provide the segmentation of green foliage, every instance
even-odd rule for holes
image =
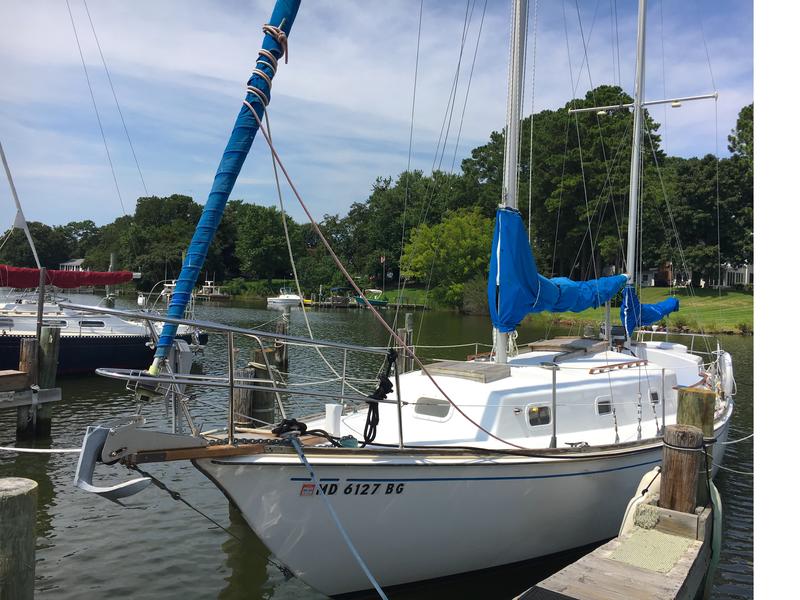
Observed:
[[[52,227],[36,221],[31,221],[28,226],[42,266],[53,269],[59,269],[58,264],[76,257],[71,255],[73,251],[73,240],[63,227]],[[34,256],[23,230],[12,229],[5,232],[3,236],[5,242],[0,251],[0,262],[18,267],[36,267]]]
[[[481,214],[480,208],[464,209],[452,212],[436,225],[423,224],[414,229],[408,242],[405,247],[401,273],[405,278],[429,279],[432,287],[436,288],[439,301],[450,306],[461,306],[463,295],[463,283],[477,275],[482,275],[487,271],[492,235],[492,221]]]
[[[266,279],[270,281],[275,277],[291,277],[291,268],[280,211],[276,208],[244,203],[240,203],[237,208],[235,217],[236,229],[235,256],[239,261],[242,274],[250,278]],[[287,216],[287,225],[294,252],[303,246],[299,228],[293,220]]]

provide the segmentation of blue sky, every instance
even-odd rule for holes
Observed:
[[[395,175],[406,168],[419,0],[304,0],[290,38],[289,64],[281,63],[274,85],[271,119],[276,147],[315,216],[346,212],[352,202],[365,200],[377,176]],[[272,8],[272,0],[232,2],[189,0],[87,1],[150,194],[185,193],[204,203],[261,41],[260,25]],[[87,218],[102,225],[122,215],[64,1],[10,0],[0,4],[0,133],[28,219],[54,224]],[[753,9],[751,1],[701,2],[652,0],[648,9],[646,98],[651,99],[719,91],[720,100],[686,104],[680,109],[654,109],[655,118],[666,125],[667,152],[684,156],[726,151],[726,139],[740,108],[753,100]],[[534,84],[531,88],[533,40],[530,36],[525,112],[530,112],[532,88],[537,110],[562,106],[573,94],[583,96],[591,84],[618,83],[632,89],[637,3],[633,0],[578,0],[579,24],[575,1],[546,0],[539,3]],[[456,113],[443,167],[460,160],[504,125],[510,1],[489,0],[458,148],[454,141],[484,2],[479,0],[474,10],[464,52]],[[429,172],[456,66],[467,1],[424,1],[412,166]],[[70,1],[127,212],[144,193],[89,26],[83,0]],[[276,204],[273,176],[263,142],[257,140],[231,197],[266,205]],[[12,225],[14,211],[6,184],[0,190],[0,230]],[[580,24],[587,43],[589,69],[578,71],[584,55]],[[288,211],[302,222],[300,207],[290,201]],[[620,66],[616,65],[618,31]],[[710,55],[713,84],[706,54]]]

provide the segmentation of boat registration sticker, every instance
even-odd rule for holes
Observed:
[[[332,496],[340,493],[345,496],[398,495],[404,492],[405,483],[348,483],[342,487],[337,483],[321,483],[318,488],[312,483],[307,482],[301,484],[299,496],[304,497],[309,497],[322,494],[328,496]]]

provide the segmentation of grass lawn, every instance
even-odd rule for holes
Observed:
[[[674,295],[680,300],[680,310],[666,319],[669,328],[685,328],[692,331],[704,331],[710,333],[721,333],[725,332],[748,333],[753,331],[753,293],[730,290],[719,291],[710,289],[692,289],[691,294],[685,289],[674,289]],[[604,317],[604,309],[600,308],[586,311],[582,313],[563,313],[561,319],[568,320],[602,321]],[[669,288],[642,288],[641,299],[643,303],[654,303],[669,297]],[[618,307],[612,307],[612,321],[619,322],[619,311]]]

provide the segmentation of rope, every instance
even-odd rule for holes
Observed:
[[[71,448],[55,449],[51,448],[47,449],[31,448],[24,448],[4,446],[0,446],[0,451],[36,454],[57,454],[80,453],[82,448]]]
[[[471,418],[446,394],[439,384],[432,376],[415,352],[397,334],[383,318],[377,310],[367,299],[364,293],[346,269],[326,238],[299,193],[275,149],[265,128],[252,105],[245,100],[244,103],[250,110],[257,122],[264,138],[269,146],[270,150],[299,203],[309,220],[315,233],[323,244],[342,273],[355,291],[365,302],[366,309],[371,311],[378,321],[380,325],[384,327],[397,344],[401,348],[419,365],[421,370],[430,380],[434,386],[453,407],[458,413],[479,430],[495,440],[513,447],[521,449],[525,448],[496,436]]]
[[[307,459],[296,436],[293,435],[289,438],[301,461],[304,465],[309,473],[315,488],[319,493],[349,549],[374,588],[383,600],[388,600],[388,598],[370,571],[345,530],[324,489],[320,484],[318,479],[315,473]]]
[[[282,223],[295,285],[297,290],[297,293],[302,299],[303,295],[293,254],[281,189],[277,168],[274,154],[272,157],[272,163],[276,186],[281,212]],[[341,376],[325,357],[320,349],[316,348],[317,353],[328,368],[336,377],[344,382],[346,386],[355,389],[348,382],[344,380],[344,372]],[[309,337],[314,340],[313,333],[307,313],[305,303],[301,301],[300,305]],[[265,106],[264,114],[264,118],[270,141],[272,140],[271,130],[268,113]]]
[[[714,466],[720,469],[737,474],[742,475],[750,476],[754,476],[754,472],[747,472],[735,470],[716,463],[713,463]]]
[[[752,433],[742,438],[735,440],[723,442],[717,442],[723,445],[729,445],[739,443],[747,440],[754,437],[754,433]]]
[[[145,477],[150,478],[154,485],[165,492],[174,500],[182,503],[223,531],[241,543],[244,543],[243,539],[221,524],[213,518],[188,502],[179,492],[172,490],[158,478],[142,469],[138,465],[134,464],[128,467],[136,471]],[[266,559],[268,563],[278,568],[283,575],[288,579],[294,576],[290,570],[267,556]]]

